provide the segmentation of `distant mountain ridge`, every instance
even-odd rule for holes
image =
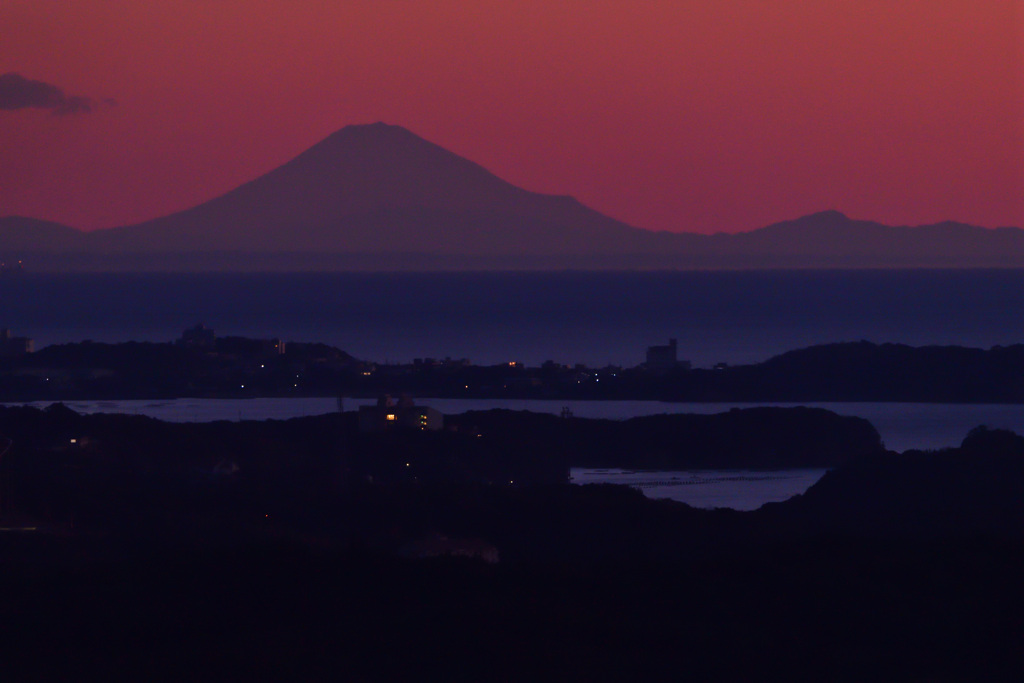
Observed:
[[[11,252],[17,253],[25,251],[82,249],[89,234],[58,223],[17,216],[0,217],[0,253]]]
[[[0,218],[0,259],[20,258],[45,267],[126,270],[280,270],[372,268],[417,269],[474,268],[671,268],[963,266],[1024,267],[1024,230],[1015,228],[987,229],[956,223],[897,228],[848,218],[837,211],[826,211],[745,233],[708,235],[647,231],[611,219],[567,196],[546,195],[517,188],[478,165],[398,127],[379,123],[345,127],[276,169],[201,205],[139,224],[85,233],[54,223],[19,217]]]

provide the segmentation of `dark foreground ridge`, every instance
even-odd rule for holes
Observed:
[[[28,407],[0,407],[0,447],[7,449],[3,465],[16,492],[7,501],[18,504],[19,497],[37,513],[64,507],[71,518],[109,498],[109,492],[87,490],[90,483],[135,495],[151,488],[154,495],[190,491],[197,486],[229,482],[231,487],[320,488],[327,495],[366,483],[397,485],[459,484],[516,486],[567,483],[570,467],[753,469],[829,468],[884,452],[878,433],[866,420],[808,408],[754,408],[711,415],[658,415],[622,421],[558,417],[521,411],[494,410],[445,416],[443,430],[412,427],[368,428],[356,412],[258,422],[169,423],[146,417],[114,414],[81,415],[58,403],[44,410]]]
[[[934,453],[884,453],[876,448],[849,457],[803,496],[749,513],[699,510],[617,486],[572,486],[556,481],[575,457],[571,441],[536,452],[547,416],[494,413],[461,415],[456,434],[410,431],[358,436],[339,414],[279,422],[172,425],[134,416],[81,416],[59,407],[0,409],[2,502],[0,621],[5,677],[57,678],[84,671],[142,679],[199,680],[252,677],[372,680],[417,677],[476,680],[572,679],[827,680],[1019,680],[1024,671],[1024,542],[1024,438],[1002,430],[973,429],[960,448]],[[744,424],[730,412],[723,418],[753,442],[772,433],[767,420]],[[701,430],[683,419],[673,421],[677,452],[685,453]],[[483,444],[478,451],[436,447],[433,438],[459,435]],[[506,484],[504,467],[518,467],[527,479]],[[705,427],[721,446],[731,435]],[[624,430],[650,431],[643,420]]]
[[[381,364],[358,360],[342,350],[323,344],[213,336],[213,331],[200,326],[175,343],[77,343],[49,346],[31,353],[31,339],[0,336],[0,401],[206,397],[348,396],[376,397],[383,394],[457,398],[592,399],[596,400],[637,399],[691,402],[827,402],[832,401],[966,403],[1024,403],[1024,345],[996,346],[988,350],[955,346],[915,346],[861,342],[827,344],[791,351],[753,365],[694,368],[671,353],[671,362],[597,368],[548,362],[536,368],[515,361],[489,366],[473,365],[467,359],[418,359],[408,364]],[[210,334],[200,343],[187,337],[197,330]]]

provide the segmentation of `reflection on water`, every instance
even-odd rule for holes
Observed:
[[[804,492],[824,475],[826,469],[809,469],[770,471],[728,470],[644,471],[613,469],[571,468],[570,481],[575,484],[589,484],[606,483],[627,485],[640,489],[648,498],[676,500],[698,508],[730,508],[738,510],[754,510],[766,503],[783,501]]]

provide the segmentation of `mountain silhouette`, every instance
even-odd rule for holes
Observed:
[[[946,222],[924,226],[888,226],[875,222],[853,220],[837,211],[824,211],[749,232],[730,235],[729,251],[768,257],[785,257],[810,260],[835,259],[840,266],[842,260],[857,261],[874,261],[880,265],[895,264],[969,265],[1024,264],[1024,231],[1016,228],[987,229],[956,222]]]
[[[192,208],[143,223],[85,233],[57,224],[20,217],[0,218],[0,259],[24,258],[45,268],[132,270],[167,269],[280,269],[513,267],[664,268],[962,266],[1024,267],[1024,231],[1016,228],[987,229],[956,223],[899,228],[849,218],[837,211],[826,211],[744,233],[707,235],[647,231],[604,216],[569,197],[530,192],[506,182],[475,163],[446,150],[397,125],[377,124],[346,126],[283,165],[223,195]]]
[[[393,251],[490,255],[511,254],[596,253],[621,247],[631,240],[644,240],[648,233],[610,219],[568,197],[532,193],[505,182],[478,165],[425,140],[400,127],[381,123],[345,127],[284,165],[217,198],[182,212],[134,226],[97,232],[94,239],[105,248],[146,251],[175,250],[387,252]]]
[[[18,216],[0,217],[0,254],[7,252],[15,254],[26,252],[45,251],[64,251],[83,248],[87,240],[87,235],[79,230],[53,222]]]

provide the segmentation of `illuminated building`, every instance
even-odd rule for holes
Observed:
[[[382,396],[375,406],[360,406],[358,414],[359,432],[377,432],[395,429],[414,429],[424,431],[435,431],[443,429],[443,415],[436,410],[425,406],[416,406],[411,398],[407,396],[402,396],[396,405],[389,396]]]

